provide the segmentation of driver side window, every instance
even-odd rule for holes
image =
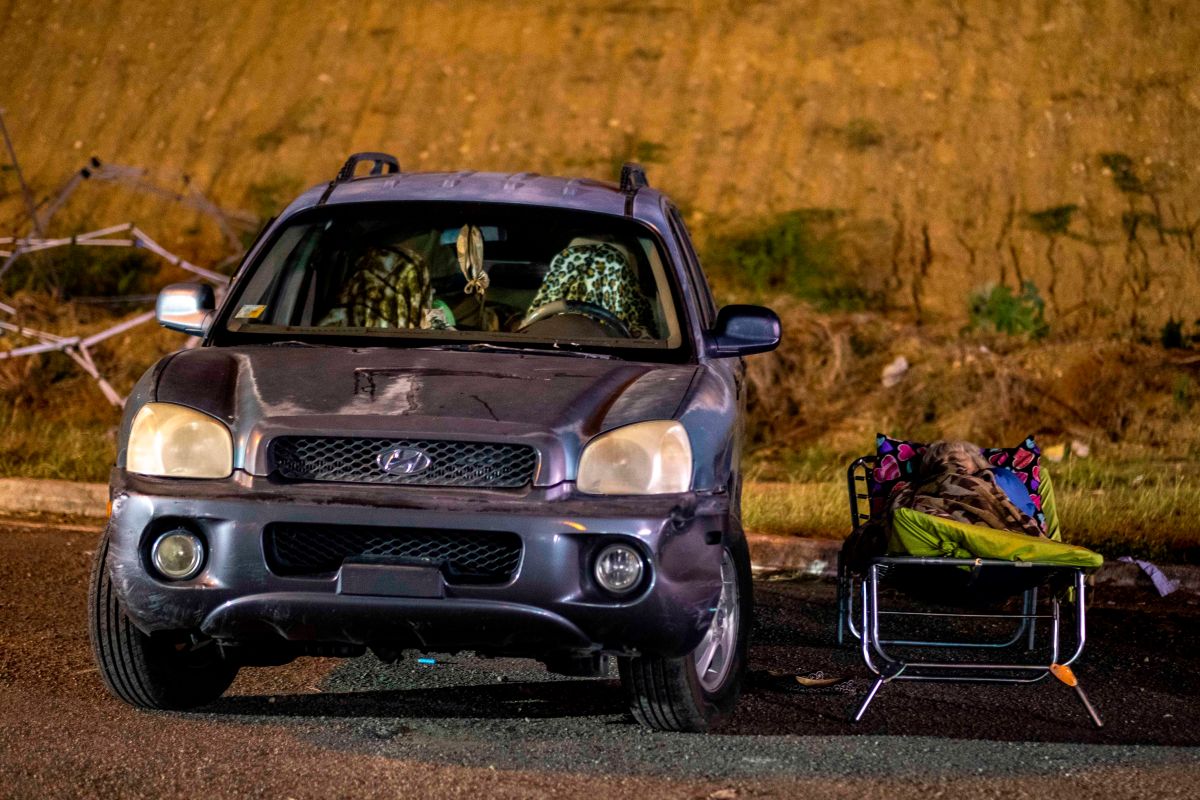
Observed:
[[[678,209],[672,206],[669,210],[669,217],[672,228],[684,251],[690,276],[698,299],[703,323],[705,328],[711,328],[715,322],[717,310],[709,285],[698,260],[693,242],[686,226]]]

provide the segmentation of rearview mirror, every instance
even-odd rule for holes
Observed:
[[[163,327],[190,335],[203,336],[210,322],[215,305],[215,295],[212,287],[206,284],[190,283],[170,284],[159,293],[156,303],[156,319]]]
[[[736,357],[771,351],[778,346],[781,335],[781,323],[775,312],[765,307],[746,305],[730,305],[720,308],[709,342],[709,355],[716,357]]]

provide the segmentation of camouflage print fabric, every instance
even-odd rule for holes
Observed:
[[[1020,511],[996,483],[991,466],[983,457],[980,448],[967,442],[942,442],[931,443],[923,456],[920,472],[911,483],[899,486],[893,493],[889,506],[893,517],[899,509],[906,509],[967,524],[1037,536],[1044,536],[1037,521]]]
[[[634,338],[650,338],[652,314],[649,303],[641,291],[637,271],[619,247],[603,242],[569,246],[556,255],[552,261],[544,281],[529,307],[530,314],[544,304],[562,300],[590,303],[609,311],[628,327]]]
[[[337,305],[319,322],[321,326],[412,329],[428,327],[427,312],[432,307],[433,293],[428,263],[422,256],[402,246],[367,248],[355,262],[353,272],[340,292]]]

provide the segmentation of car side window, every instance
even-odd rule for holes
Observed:
[[[669,210],[669,219],[677,237],[683,245],[696,294],[705,328],[711,328],[715,321],[716,315],[716,305],[706,278],[700,266],[693,242],[689,232],[677,208],[672,206]]]

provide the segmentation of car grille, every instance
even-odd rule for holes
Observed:
[[[298,523],[272,523],[264,531],[264,550],[270,571],[283,575],[321,575],[335,573],[346,559],[357,559],[438,566],[449,583],[498,583],[510,580],[518,565],[522,554],[522,541],[515,533],[478,531],[435,531],[399,528]]]
[[[272,459],[279,476],[290,480],[484,488],[519,488],[531,482],[535,475],[538,460],[536,450],[528,445],[434,440],[343,437],[278,437],[272,443]],[[380,456],[397,449],[408,451],[418,451],[428,458],[428,467],[407,474],[401,471],[385,472],[380,465]]]

